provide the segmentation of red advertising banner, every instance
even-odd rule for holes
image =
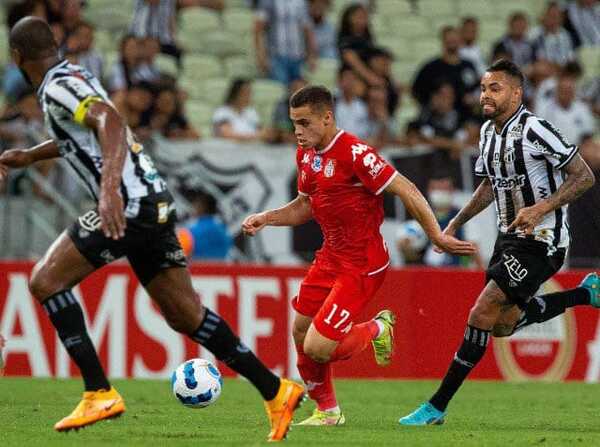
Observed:
[[[369,351],[336,366],[336,377],[391,378],[439,378],[443,375],[463,335],[468,312],[483,287],[484,273],[459,270],[422,269],[390,270],[380,292],[363,315],[365,320],[383,308],[390,308],[398,314],[394,363],[386,368],[377,368]],[[92,275],[73,291],[81,301],[87,316],[90,335],[110,376],[115,377],[166,378],[176,366],[187,358],[198,357],[212,358],[210,354],[192,341],[170,329],[127,265],[116,264],[104,268]],[[290,301],[297,291],[305,270],[297,268],[201,265],[191,265],[193,283],[205,305],[221,314],[237,332],[245,343],[273,370],[286,375],[297,376],[291,330],[293,318]],[[495,339],[484,359],[472,374],[473,378],[520,380],[583,380],[596,383],[600,377],[600,336],[597,310],[580,307],[542,325],[533,325],[509,338]],[[27,285],[32,263],[0,263],[0,333],[8,340],[4,352],[7,375],[22,375],[68,377],[76,375],[76,370],[61,345],[47,316],[29,294]],[[560,273],[543,287],[545,292],[575,287],[583,276],[582,272]],[[232,373],[221,365],[226,375]]]

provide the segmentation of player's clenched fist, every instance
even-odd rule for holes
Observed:
[[[259,214],[254,214],[247,217],[242,224],[242,230],[246,235],[253,236],[259,232],[267,223],[266,213],[257,213]]]
[[[31,154],[27,151],[19,149],[15,149],[6,151],[0,155],[0,181],[2,181],[7,177],[8,173],[8,168],[18,168],[25,167],[31,164],[33,161],[31,158]]]

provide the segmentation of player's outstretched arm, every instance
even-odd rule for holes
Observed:
[[[444,232],[447,234],[454,235],[457,230],[488,207],[494,200],[493,188],[489,179],[485,178],[480,184],[469,201],[450,222]]]
[[[521,209],[514,220],[509,227],[508,231],[518,229],[530,234],[543,218],[547,214],[573,201],[594,185],[595,181],[595,177],[591,169],[579,154],[576,154],[564,169],[567,175],[566,179],[556,192],[546,199],[526,208]]]
[[[127,128],[123,119],[112,106],[102,101],[95,101],[87,108],[83,122],[88,127],[94,130],[102,150],[103,160],[100,197],[98,208],[102,223],[102,230],[106,236],[116,240],[124,236],[126,225],[123,200],[120,193],[120,189],[123,168],[128,148],[127,141]]]
[[[400,198],[409,212],[420,224],[434,245],[443,251],[453,254],[462,255],[470,255],[475,253],[476,249],[472,243],[462,241],[442,232],[432,210],[424,197],[418,189],[412,182],[398,173],[387,188],[386,191],[396,195]]]
[[[19,168],[26,167],[38,161],[60,157],[58,146],[53,140],[49,140],[29,149],[14,149],[3,152],[0,156],[0,182],[4,181],[8,174],[8,168]]]
[[[299,194],[296,198],[284,206],[280,208],[248,216],[244,221],[242,225],[242,229],[245,235],[253,236],[266,226],[296,226],[308,222],[312,217],[312,213],[309,196]]]

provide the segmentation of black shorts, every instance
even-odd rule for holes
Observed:
[[[530,297],[534,295],[542,284],[554,275],[563,266],[566,250],[562,248],[549,255],[549,245],[533,239],[520,238],[513,235],[500,234],[495,244],[494,252],[486,272],[486,283],[493,279],[505,294],[511,302],[520,306],[524,305]]]
[[[105,237],[100,227],[100,220],[97,210],[88,211],[69,227],[68,234],[81,254],[95,267],[99,268],[126,255],[139,281],[146,286],[161,270],[172,267],[187,267],[186,258],[175,232],[176,214],[173,205],[173,200],[169,193],[162,193],[138,199],[130,199],[126,208],[126,215],[127,227],[123,238],[116,240]]]

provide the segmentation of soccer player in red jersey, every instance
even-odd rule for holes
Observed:
[[[410,214],[418,220],[433,243],[440,249],[453,254],[468,255],[474,252],[473,245],[442,233],[433,213],[425,199],[416,187],[389,164],[372,148],[353,135],[337,128],[333,111],[333,97],[325,87],[307,86],[294,94],[290,100],[290,116],[293,122],[297,139],[298,196],[281,208],[251,215],[242,223],[245,234],[252,236],[266,226],[291,226],[303,224],[313,217],[320,226],[325,240],[292,303],[296,313],[293,334],[298,354],[298,369],[317,408],[311,417],[299,425],[341,425],[346,421],[338,406],[331,378],[331,362],[347,359],[366,348],[372,341],[377,364],[389,365],[393,349],[393,328],[395,317],[391,311],[384,310],[368,322],[356,324],[355,320],[382,284],[389,262],[388,250],[379,230],[384,218],[382,192],[387,191],[400,197]]]

